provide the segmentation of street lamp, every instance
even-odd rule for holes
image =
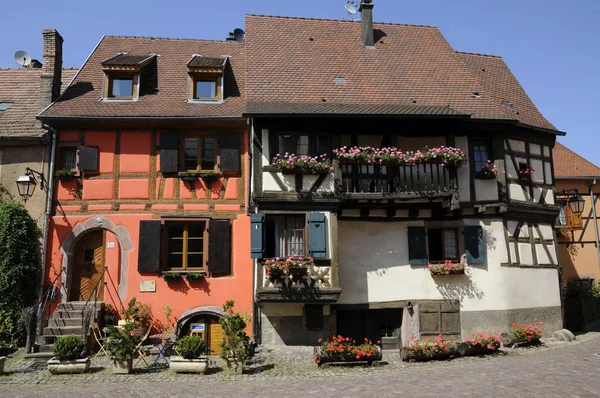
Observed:
[[[35,177],[36,173],[40,178],[40,189],[43,189],[44,178],[43,173],[40,173],[29,168],[26,168],[26,173],[18,178],[16,182],[19,194],[25,203],[32,195],[38,182]]]
[[[568,201],[568,205],[570,206],[572,213],[576,214],[580,214],[583,213],[585,204],[585,200],[579,194],[577,189],[573,189],[573,194],[569,197]]]

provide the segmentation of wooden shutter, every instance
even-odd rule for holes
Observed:
[[[408,237],[409,265],[423,265],[428,263],[427,250],[427,246],[426,229],[423,227],[408,227]]]
[[[567,214],[567,225],[573,228],[582,228],[583,224],[582,219],[582,213],[574,213],[571,208],[567,202],[564,206],[565,210]]]
[[[163,173],[173,173],[178,171],[178,156],[179,134],[176,132],[160,132],[160,171]]]
[[[209,223],[208,238],[209,236],[208,270],[212,273],[231,273],[231,229],[229,220],[211,220]]]
[[[327,258],[327,249],[326,218],[324,213],[312,212],[309,215],[309,252],[312,257],[317,258]]]
[[[138,250],[138,272],[143,273],[160,273],[160,263],[161,255],[160,251],[161,247],[161,233],[162,225],[160,220],[140,220],[140,226]]]
[[[222,172],[236,173],[240,173],[239,135],[238,133],[226,132],[227,133],[220,133],[219,140],[220,168]]]
[[[251,258],[263,258],[263,230],[264,216],[259,213],[253,213],[249,216],[251,216]]]
[[[461,339],[460,322],[460,310],[458,301],[436,301],[434,302],[423,302],[419,303],[420,331],[420,335],[421,339],[428,338],[433,338],[442,333],[444,339]]]
[[[485,252],[483,235],[483,231],[481,226],[464,226],[464,238],[466,254],[467,264],[485,264]]]
[[[79,169],[82,171],[97,171],[99,167],[99,152],[97,147],[85,146],[79,146]]]

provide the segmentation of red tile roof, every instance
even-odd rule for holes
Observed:
[[[583,177],[596,177],[600,178],[600,168],[571,150],[557,142],[553,150],[554,173],[556,179],[565,179]]]
[[[5,138],[32,137],[40,137],[45,134],[45,130],[38,127],[36,116],[42,110],[39,106],[40,85],[42,72],[41,68],[24,68],[20,69],[0,69],[0,102],[9,102],[13,104],[5,111],[0,111],[0,137]],[[70,82],[78,69],[63,69],[62,74],[62,84],[64,88]]]
[[[323,102],[339,104],[412,104],[453,108],[456,112],[471,114],[473,118],[517,120],[538,127],[554,129],[533,105],[520,100],[527,97],[510,71],[503,70],[503,83],[511,85],[507,92],[515,94],[515,101],[527,108],[523,115],[508,111],[498,98],[488,81],[480,81],[465,61],[467,57],[456,53],[436,27],[375,23],[375,49],[365,48],[362,38],[360,22],[250,15],[246,18],[247,83],[246,94],[249,103],[274,103],[314,104]]]
[[[139,37],[105,36],[86,62],[70,88],[41,116],[46,118],[57,117],[137,117],[141,118],[180,117],[202,118],[241,117],[244,109],[245,57],[244,45],[236,42]],[[142,69],[141,93],[139,101],[125,102],[101,102],[103,77],[102,62],[114,56],[120,52],[129,52],[133,54],[158,54],[156,60]],[[195,53],[212,58],[231,57],[225,69],[225,100],[220,104],[188,103],[188,68],[187,64]],[[156,81],[156,86],[148,87],[143,74],[151,72],[147,80]]]
[[[112,57],[102,62],[102,66],[137,66],[143,61],[147,60],[153,56],[149,54],[143,55],[123,54],[119,54]]]

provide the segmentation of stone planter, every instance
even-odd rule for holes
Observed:
[[[240,361],[227,358],[226,360],[228,368],[230,373],[240,375],[243,373],[244,365],[244,363]]]
[[[91,363],[91,359],[87,358],[61,361],[53,357],[53,358],[47,361],[48,366],[48,370],[51,374],[55,375],[60,374],[73,374],[80,373],[80,374],[88,372]]]
[[[0,358],[0,374],[1,376],[4,372],[4,368],[7,357],[3,356],[1,357]]]
[[[474,356],[491,354],[497,352],[497,348],[495,349],[489,349],[488,347],[477,344],[478,345],[471,345],[467,344],[464,353],[461,354],[464,356]]]
[[[357,360],[354,355],[342,354],[335,352],[329,352],[323,351],[321,347],[314,347],[314,356],[319,359],[319,366],[328,363],[349,363],[354,362],[361,363],[361,362],[370,364],[375,361],[380,361],[382,358],[382,351],[380,346],[378,346],[375,354],[370,357],[363,357]]]
[[[122,362],[114,360],[112,370],[113,370],[113,374],[127,374],[131,373],[132,369],[133,362],[133,358],[130,358]]]
[[[425,355],[418,353],[413,350],[402,347],[400,351],[400,355],[403,362],[424,362],[434,360],[443,360],[460,355],[456,350],[452,350],[448,351],[435,353],[433,356]]]
[[[178,356],[174,356],[170,358],[169,367],[173,372],[178,373],[190,373],[205,374],[208,369],[208,358],[189,359],[189,360]]]

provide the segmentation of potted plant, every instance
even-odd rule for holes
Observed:
[[[187,171],[185,172],[181,172],[178,174],[179,178],[183,181],[187,181],[192,182],[197,180],[199,175],[199,173],[194,171]]]
[[[529,180],[535,171],[533,167],[525,165],[526,164],[521,164],[519,168],[518,175],[519,173],[519,179],[524,180]]]
[[[309,266],[314,265],[314,261],[312,257],[304,258],[301,256],[290,256],[286,261],[286,265],[287,271],[292,277],[297,279],[305,276],[308,272]]]
[[[76,173],[75,174],[75,170],[63,168],[64,169],[60,169],[55,172],[55,177],[60,180],[70,180],[74,178]]]
[[[235,374],[242,374],[246,361],[249,357],[250,353],[250,340],[245,331],[246,326],[249,318],[247,314],[233,311],[234,304],[234,300],[229,300],[224,304],[223,309],[227,314],[220,318],[219,322],[223,329],[223,340],[220,345],[221,347],[221,357],[226,360],[229,370]]]
[[[205,374],[208,368],[208,357],[201,357],[206,351],[205,343],[202,337],[196,335],[192,336],[186,336],[176,342],[175,351],[179,356],[170,357],[169,368],[176,373],[192,373]]]
[[[458,263],[454,263],[449,260],[445,260],[444,263],[435,264],[429,263],[428,268],[432,276],[436,277],[442,275],[461,274],[465,274],[465,269],[467,265],[465,260],[461,259]]]
[[[442,334],[440,334],[434,339],[430,338],[423,341],[418,340],[411,336],[411,341],[401,348],[400,353],[401,359],[406,362],[416,362],[433,360],[446,359],[459,355],[456,344],[454,340],[444,340]]]
[[[477,177],[480,179],[495,179],[497,176],[498,172],[498,168],[495,164],[490,161],[492,160],[488,160],[487,163],[482,166],[478,173]]]
[[[137,301],[136,297],[132,297],[132,298],[128,304],[128,308],[122,311],[123,324],[133,321],[138,323],[138,327],[134,329],[134,333],[138,336],[143,336],[146,332],[150,325],[150,319],[152,311],[151,306]]]
[[[201,173],[201,178],[204,182],[208,188],[212,187],[211,186],[212,182],[219,180],[221,176],[220,173],[218,173],[214,171],[206,171]]]
[[[543,332],[543,328],[540,326],[544,323],[536,318],[533,320],[538,324],[536,325],[528,323],[523,324],[516,322],[512,324],[512,338],[511,345],[516,343],[537,344],[542,336]]]
[[[85,343],[81,337],[77,335],[67,335],[58,338],[54,344],[53,349],[54,357],[47,362],[49,370],[51,374],[61,374],[82,373],[86,373],[89,369],[92,360],[88,357],[82,357],[82,354],[85,348]]]
[[[182,275],[180,274],[182,273],[169,271],[170,272],[165,272],[163,273],[163,277],[166,282],[178,282],[182,280]]]
[[[203,281],[205,278],[205,274],[202,272],[188,272],[186,275],[186,279],[190,282],[196,282]]]
[[[335,362],[364,362],[371,363],[382,359],[382,353],[380,345],[382,341],[377,341],[377,344],[373,344],[371,340],[365,337],[364,342],[357,343],[356,340],[352,340],[348,337],[339,336],[333,336],[331,340],[323,340],[321,337],[318,341],[321,345],[314,348],[314,359],[318,366],[328,363]]]
[[[136,349],[141,339],[134,331],[140,326],[136,321],[128,321],[123,327],[108,326],[109,332],[106,349],[109,357],[113,363],[113,374],[129,374],[132,370],[132,364],[136,351]]]
[[[473,333],[471,337],[465,339],[466,349],[463,355],[467,356],[489,354],[497,351],[500,347],[501,334],[497,333],[493,334],[488,332],[489,333]]]
[[[283,277],[285,269],[285,262],[278,257],[274,259],[267,259],[263,264],[263,268],[264,272],[271,280],[275,280],[280,279]]]

